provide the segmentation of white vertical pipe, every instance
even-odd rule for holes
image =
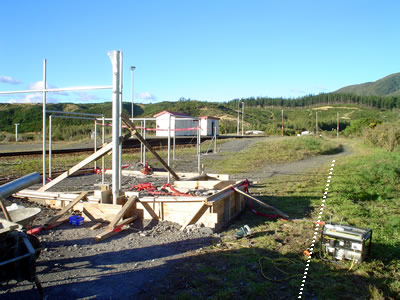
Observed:
[[[177,134],[176,127],[176,118],[174,118],[174,126],[173,130],[174,128],[173,143],[173,160],[175,160],[175,156],[176,140],[176,132]]]
[[[119,74],[120,68],[120,58],[119,51],[113,50],[110,55],[112,64],[112,83],[113,87],[112,98],[112,155],[112,183],[113,205],[117,204],[117,198],[120,194],[119,183],[120,179],[119,172],[119,159],[120,161],[119,152],[119,123],[120,119],[119,90],[120,84],[119,82],[120,78]]]
[[[46,95],[47,97],[46,90],[46,63],[46,59],[44,59],[43,62],[43,77],[42,106],[43,106],[42,111],[42,116],[43,120],[42,131],[43,137],[42,135],[43,140],[42,149],[43,177],[42,179],[43,181],[43,185],[47,184],[46,183]]]
[[[238,102],[237,113],[238,113],[237,116],[237,136],[239,136],[240,119],[240,102]]]
[[[167,150],[168,155],[167,160],[168,166],[170,166],[170,155],[171,139],[171,114],[169,114],[168,125],[168,152]],[[170,183],[170,173],[168,170],[168,183]]]
[[[242,136],[244,136],[244,102],[242,102]]]
[[[104,146],[105,142],[105,121],[104,116],[103,114],[102,121],[102,146]],[[104,175],[105,169],[105,159],[103,155],[102,158],[102,184],[104,184],[105,178],[105,173]]]
[[[97,150],[97,119],[95,119],[94,122],[94,152],[98,151]],[[94,161],[94,168],[96,171],[97,167],[97,163],[95,159]]]
[[[198,122],[197,139],[197,148],[198,164],[198,172],[200,176],[201,174],[201,157],[200,159],[201,154],[200,143],[201,145],[201,140],[200,135],[201,133],[200,118]]]
[[[18,127],[19,123],[15,123],[15,140],[17,143],[18,139]]]
[[[143,147],[143,164],[146,164],[146,147]],[[146,120],[144,120],[144,127],[143,138],[146,139]]]
[[[140,143],[140,161],[143,165],[144,167],[143,152],[143,143]],[[143,137],[143,121],[141,121],[141,134]]]
[[[130,68],[132,72],[131,73],[131,115],[132,121],[133,123],[134,111],[134,72],[135,68],[134,66],[130,66],[132,67]]]
[[[52,176],[52,115],[50,115],[49,118],[49,178],[53,177]]]
[[[215,122],[214,124],[213,122],[214,126],[214,153],[217,153],[217,135]]]
[[[123,65],[123,58],[122,53],[123,52],[119,51],[120,64],[119,71],[119,137],[123,136],[122,135],[122,121],[121,116],[123,105],[122,107],[123,99],[122,95],[123,83],[123,71],[122,73]],[[119,179],[120,177],[119,184],[119,190],[121,190],[122,184],[122,141],[120,141],[119,144]]]

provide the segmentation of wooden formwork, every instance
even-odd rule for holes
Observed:
[[[245,205],[244,196],[234,190],[234,188],[243,190],[245,185],[245,181],[240,181],[232,184],[232,181],[225,181],[216,182],[212,181],[207,184],[214,186],[226,186],[209,197],[201,196],[157,196],[137,197],[140,195],[135,192],[126,192],[124,197],[121,198],[121,202],[117,205],[101,203],[91,203],[84,200],[74,206],[74,210],[82,211],[87,220],[95,219],[99,221],[105,221],[110,222],[118,213],[122,208],[128,198],[136,196],[135,204],[125,213],[124,218],[128,218],[135,215],[142,219],[157,219],[163,221],[168,221],[175,222],[185,227],[190,224],[201,223],[214,230],[219,230],[242,211]],[[39,200],[44,204],[57,208],[62,208],[68,205],[77,195],[49,192],[40,192],[28,190],[23,190],[13,195],[35,201]],[[198,187],[199,182],[192,182],[192,184]],[[86,215],[90,214],[91,218]]]

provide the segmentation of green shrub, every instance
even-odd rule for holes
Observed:
[[[400,123],[384,123],[372,128],[365,128],[363,132],[363,137],[366,142],[370,144],[375,146],[380,147],[388,151],[394,152],[399,150],[400,136]]]
[[[365,128],[373,128],[377,126],[377,124],[380,124],[381,122],[375,119],[371,118],[363,118],[352,121],[351,120],[350,126],[347,126],[343,133],[346,136],[350,136],[354,135],[356,136],[360,136]]]

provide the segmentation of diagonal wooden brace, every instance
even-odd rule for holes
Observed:
[[[273,210],[279,215],[286,219],[289,219],[289,216],[283,212],[276,208],[263,202],[260,200],[252,196],[247,193],[244,192],[239,189],[235,188],[237,187],[232,187],[235,191],[255,201],[262,206],[266,208],[272,209]]]
[[[172,168],[164,161],[152,147],[141,135],[136,129],[135,124],[128,119],[130,118],[123,113],[122,112],[121,117],[124,123],[126,124],[132,135],[135,135],[140,142],[150,151],[171,174],[175,180],[180,180],[179,176],[174,172]]]

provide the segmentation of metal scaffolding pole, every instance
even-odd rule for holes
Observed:
[[[143,147],[143,163],[145,166],[146,162],[146,147]],[[144,120],[144,128],[143,137],[146,141],[146,120]]]
[[[122,120],[120,115],[122,111],[123,106],[122,105],[123,101],[122,97],[123,79],[122,68],[123,70],[123,59],[122,52],[119,51],[120,66],[119,71],[119,137],[123,136],[122,135]],[[121,190],[122,186],[122,180],[121,182],[122,174],[122,141],[120,141],[119,144],[119,170],[118,168],[119,174],[119,179],[120,177],[119,184],[119,190]]]
[[[241,127],[242,131],[242,136],[244,136],[244,102],[240,102],[242,103],[242,129]]]
[[[168,126],[168,149],[167,154],[168,152],[167,163],[169,167],[170,165],[170,155],[171,139],[171,116],[169,113]],[[170,183],[170,172],[168,172],[168,183]]]
[[[94,152],[98,151],[97,150],[97,121],[95,118],[94,123]],[[95,159],[94,161],[94,168],[96,171],[97,167],[97,163]]]
[[[144,167],[143,152],[143,143],[140,143],[140,161],[143,165]],[[143,121],[141,121],[141,134],[143,137]]]
[[[46,95],[46,85],[47,87],[46,80],[46,59],[44,59],[43,62],[43,76],[42,105],[42,120],[43,118],[42,132],[43,136],[42,137],[43,141],[42,146],[42,156],[43,172],[42,176],[44,177],[42,179],[43,187],[46,183]]]
[[[214,153],[217,153],[217,134],[215,122],[214,124]]]
[[[201,139],[200,135],[201,133],[200,120],[198,121],[197,138],[197,147],[198,165],[198,172],[200,176],[201,174]]]
[[[104,115],[102,118],[102,146],[104,146],[105,142],[105,124]],[[105,159],[103,155],[102,157],[102,184],[104,184],[105,178]]]
[[[120,70],[120,51],[115,50],[111,52],[110,56],[112,64],[112,84],[113,88],[112,97],[112,137],[112,183],[113,205],[117,204],[117,199],[120,195],[120,191],[119,186],[120,186],[119,167],[120,156],[119,155],[119,146],[120,142],[119,133],[120,114],[119,107],[120,109],[119,100],[119,92],[120,84],[119,82],[120,78],[119,74]]]
[[[49,118],[49,178],[53,177],[52,176],[52,115],[50,115]]]
[[[175,160],[175,156],[176,140],[176,132],[177,134],[176,127],[176,118],[174,118],[174,125],[173,130],[174,128],[173,143],[173,160]]]

